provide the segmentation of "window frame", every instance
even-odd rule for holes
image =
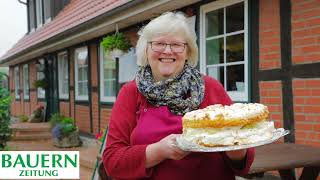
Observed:
[[[211,67],[224,67],[224,74],[225,82],[223,86],[230,97],[234,101],[245,102],[249,102],[249,82],[248,78],[249,74],[249,68],[248,64],[249,60],[248,52],[249,54],[248,35],[248,0],[226,0],[224,1],[215,1],[200,7],[200,52],[200,72],[207,75],[207,69],[208,67],[206,63],[206,40],[207,40],[205,31],[206,27],[206,14],[213,11],[224,8],[242,2],[244,3],[244,29],[242,30],[244,35],[244,61],[236,62],[225,62],[221,66],[222,62],[216,65],[208,65]],[[230,65],[239,65],[237,64],[244,65],[244,91],[241,92],[237,91],[227,91],[226,83],[227,83],[226,79],[227,75],[226,68]],[[234,34],[239,34],[234,32],[226,33],[226,27],[224,27],[224,32],[223,34],[218,36],[225,37]],[[226,25],[225,11],[224,13],[224,26]],[[235,31],[238,32],[240,31]]]
[[[101,102],[110,103],[114,103],[116,99],[116,95],[115,96],[104,96],[104,92],[105,88],[104,83],[105,80],[104,75],[104,59],[105,53],[103,48],[101,44],[100,45],[100,51],[99,55],[100,59],[99,63],[100,73],[100,81],[99,79],[100,87],[100,100]],[[117,77],[115,77],[115,85],[116,87],[118,86]],[[117,65],[116,67],[116,71],[118,72]],[[112,60],[116,63],[117,63],[116,60]],[[116,94],[118,93],[116,88],[116,92]],[[110,77],[109,79],[111,79]]]
[[[35,1],[37,0],[29,0],[28,3],[28,9],[29,13],[28,11],[29,28],[29,32],[34,32],[36,28],[36,18]]]
[[[20,99],[20,77],[19,66],[15,66],[17,67],[14,67],[14,75],[15,91],[15,99],[18,100]]]
[[[36,27],[37,29],[42,27],[44,23],[44,11],[43,0],[35,0],[36,3],[35,4],[36,20]]]
[[[75,86],[75,100],[80,101],[88,101],[89,99],[89,66],[89,54],[87,45],[82,47],[76,48],[74,51],[74,66],[75,82],[74,80]],[[86,50],[87,52],[87,81],[87,95],[79,95],[79,92],[78,87],[79,89],[78,82],[79,84],[78,75],[78,60],[76,56],[77,52],[82,51],[82,50]],[[83,80],[82,82],[84,82]]]
[[[39,64],[37,64],[36,71],[36,76],[37,80],[40,80],[40,73],[43,73],[43,78],[45,78],[45,75],[44,71],[45,67],[45,62],[44,58],[39,58],[41,59],[38,59]],[[46,93],[45,89],[38,87],[37,90],[37,98],[40,99],[45,99]],[[42,95],[41,91],[45,93],[42,94],[44,94],[43,96],[39,96],[41,93]],[[44,66],[42,67],[44,69],[41,69],[41,67],[38,66]]]
[[[60,99],[68,100],[69,98],[69,77],[70,79],[69,70],[69,62],[68,55],[67,51],[64,51],[57,54],[58,66],[58,74],[59,98]],[[65,75],[65,73],[66,73],[67,77],[67,93],[63,93],[62,90],[62,88],[65,82],[64,81],[63,75]],[[62,68],[65,64],[66,63],[67,65],[66,72],[64,72],[62,72]],[[64,58],[62,59],[59,58],[62,56],[64,56]],[[66,62],[62,62],[63,61],[64,61]]]
[[[30,85],[29,83],[30,79],[29,70],[29,66],[28,64],[24,64],[23,67],[23,94],[24,100],[29,100],[30,98]]]
[[[45,24],[51,21],[52,19],[52,14],[51,3],[52,5],[51,0],[44,0],[43,3],[43,14],[44,24]],[[46,16],[48,15],[49,17],[47,18]],[[46,11],[49,10],[49,12]],[[47,5],[48,7],[45,6]]]

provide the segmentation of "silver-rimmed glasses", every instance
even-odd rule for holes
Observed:
[[[187,44],[187,43],[176,42],[174,43],[166,43],[158,41],[150,41],[151,49],[155,52],[160,52],[160,53],[164,52],[167,46],[169,45],[170,48],[172,52],[177,53],[182,53],[184,51]]]

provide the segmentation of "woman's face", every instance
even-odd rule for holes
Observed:
[[[187,51],[188,51],[186,42],[184,38],[178,35],[162,35],[164,36],[159,36],[152,39],[148,45],[147,52],[148,62],[150,65],[154,79],[157,81],[166,80],[166,79],[174,77],[180,73],[183,69],[185,63],[187,59]],[[165,46],[166,44],[171,44],[171,48],[167,45],[164,50],[161,50],[161,46]]]

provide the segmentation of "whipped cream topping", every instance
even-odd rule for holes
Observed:
[[[225,120],[226,119],[245,119],[257,116],[264,113],[264,112],[268,111],[267,107],[262,104],[256,103],[235,103],[229,106],[224,106],[220,104],[212,105],[209,106],[203,109],[201,109],[189,112],[184,115],[184,119],[193,120],[200,120],[206,118],[204,117],[208,117],[213,120],[218,118],[219,117],[223,116]]]
[[[200,142],[211,145],[234,145],[236,144],[241,145],[254,143],[270,139],[272,136],[274,130],[275,130],[273,121],[262,121],[255,124],[250,127],[244,127],[238,126],[234,127],[216,128],[185,128],[183,134],[184,138],[187,140],[195,143]]]

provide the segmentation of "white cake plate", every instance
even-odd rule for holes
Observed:
[[[228,151],[244,149],[260,146],[272,143],[276,141],[280,138],[290,133],[290,131],[282,128],[278,128],[280,129],[276,129],[273,133],[273,137],[268,140],[257,142],[257,143],[242,145],[225,146],[219,147],[209,147],[201,146],[199,145],[186,140],[182,135],[177,137],[176,140],[176,145],[183,150],[187,151],[198,152],[215,152]]]

